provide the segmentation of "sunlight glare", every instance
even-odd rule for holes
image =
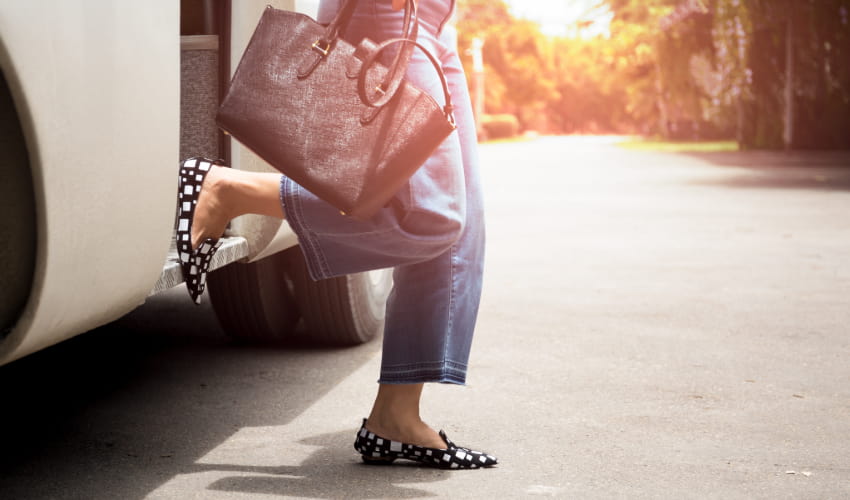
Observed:
[[[534,21],[540,25],[542,33],[551,36],[558,36],[590,38],[597,36],[610,36],[610,25],[613,15],[607,7],[598,0],[575,0],[571,1],[559,0],[506,0],[512,13],[517,17]]]

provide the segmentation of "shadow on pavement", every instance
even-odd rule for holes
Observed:
[[[358,484],[341,482],[339,469],[362,468],[351,446],[358,419],[352,419],[350,433],[316,437],[320,450],[300,466],[268,469],[205,464],[200,460],[242,428],[285,426],[376,355],[381,346],[378,340],[350,349],[286,349],[240,345],[230,342],[219,330],[209,305],[196,308],[179,288],[148,300],[148,304],[121,320],[0,368],[0,393],[4,399],[0,420],[5,435],[0,454],[0,498],[142,498],[176,477],[210,470],[266,473],[262,478],[242,477],[215,481],[214,488],[229,491],[281,493],[294,491],[300,496],[341,497]],[[380,494],[399,498],[425,494],[421,491],[389,487],[386,474],[351,474],[360,481],[381,481]],[[436,480],[440,475],[417,473],[416,482]],[[364,387],[364,398],[373,396],[374,387]],[[404,482],[402,470],[388,475]],[[281,442],[281,456],[291,443]]]
[[[749,188],[801,189],[814,190],[850,190],[850,151],[797,151],[788,153],[775,151],[744,151],[746,152],[682,153],[687,156],[699,159],[710,165],[722,167],[729,167],[748,170],[744,173],[739,170],[725,178],[698,181],[695,183],[734,187]]]
[[[410,462],[401,462],[391,467],[370,466],[351,462],[349,450],[352,440],[350,431],[317,436],[301,441],[302,444],[321,447],[298,467],[262,467],[230,468],[226,465],[213,465],[212,470],[256,474],[252,476],[238,475],[219,479],[208,486],[209,490],[239,493],[319,498],[422,498],[436,495],[424,490],[399,486],[398,483],[424,483],[445,479],[448,472],[419,466]]]

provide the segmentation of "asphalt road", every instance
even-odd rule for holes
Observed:
[[[544,138],[537,141],[484,145],[489,231],[487,274],[468,387],[429,386],[425,392],[424,417],[459,443],[482,448],[501,457],[500,466],[484,471],[446,472],[412,466],[368,467],[360,464],[351,444],[373,397],[379,362],[379,341],[345,350],[281,350],[233,344],[221,334],[207,305],[195,308],[180,288],[156,297],[127,318],[0,369],[2,444],[0,448],[0,498],[167,499],[320,498],[519,498],[541,496],[572,498],[849,498],[850,489],[850,154],[772,154],[768,153],[695,155],[631,152],[612,146],[606,138]]]

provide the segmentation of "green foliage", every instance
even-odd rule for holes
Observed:
[[[510,114],[498,114],[496,115],[484,115],[481,119],[481,126],[484,132],[484,137],[489,140],[510,138],[518,135],[519,131],[519,123],[516,117]]]
[[[557,98],[557,91],[553,76],[551,41],[541,34],[538,26],[531,22],[512,18],[503,0],[466,0],[460,2],[459,15],[459,43],[461,47],[471,47],[473,38],[484,40],[483,53],[485,65],[488,112],[510,113],[518,117],[525,128],[538,126],[540,117],[549,102]],[[471,67],[471,55],[465,52],[462,56],[467,67]]]
[[[783,146],[783,133],[787,100],[785,90],[788,79],[789,35],[793,68],[791,72],[792,105],[794,109],[792,146],[799,148],[850,148],[850,71],[847,64],[850,59],[850,0],[715,0],[715,24],[716,67],[731,84],[720,95],[727,113],[737,115],[737,137],[746,148],[779,148]]]
[[[627,93],[620,83],[616,81],[617,69],[616,56],[610,49],[594,40],[581,40],[555,39],[554,44],[554,78],[557,97],[549,102],[547,110],[550,122],[558,131],[572,133],[589,133],[628,130],[633,119],[627,110]]]
[[[474,37],[484,40],[486,113],[508,113],[517,116],[522,128],[550,132],[629,132],[675,139],[736,138],[743,148],[782,148],[788,80],[794,107],[794,147],[850,148],[850,32],[850,0],[598,0],[613,13],[609,36],[590,39],[545,37],[535,23],[514,19],[503,0],[458,0],[460,47],[469,48]],[[793,72],[786,66],[789,46],[793,57]]]

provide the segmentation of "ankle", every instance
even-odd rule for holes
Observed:
[[[228,169],[215,179],[217,194],[221,202],[222,208],[227,210],[227,215],[229,220],[243,215],[252,214],[269,216],[279,218],[285,218],[280,201],[280,174],[274,173],[246,171],[233,169]]]
[[[233,174],[234,170],[226,167],[218,166],[214,166],[208,174],[208,178],[204,184],[204,190],[211,194],[214,201],[214,208],[218,215],[218,219],[222,217],[229,221],[235,217],[233,210],[234,204],[232,200],[235,190],[234,185]]]
[[[390,437],[409,434],[426,425],[418,416],[413,417],[392,413],[377,413],[373,411],[367,419],[366,424],[367,429],[381,436]]]
[[[379,417],[374,417],[367,419],[366,428],[376,435],[388,440],[421,446],[440,449],[445,448],[445,443],[436,431],[434,430],[419,418],[411,419],[399,419],[396,415],[383,418]]]

